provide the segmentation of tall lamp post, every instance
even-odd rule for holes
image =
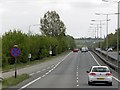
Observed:
[[[118,67],[118,77],[120,81],[120,65],[119,61],[120,63],[119,56],[119,33],[120,23],[119,19],[120,19],[119,13],[120,15],[120,1],[111,1],[117,3],[118,5],[118,13],[116,13],[114,14],[118,14],[117,21],[117,55]],[[110,2],[107,0],[102,0],[102,1],[106,2]],[[120,89],[120,82],[118,85],[118,89]]]
[[[97,15],[106,15],[106,46],[107,54],[106,52],[107,56],[107,61],[108,59],[108,21],[111,20],[107,18],[109,17],[107,16],[112,15],[116,13],[103,14],[105,13],[94,13]]]
[[[28,35],[29,39],[29,42],[30,44],[30,40],[31,30],[30,30],[32,26],[40,26],[40,24],[32,24],[34,25],[29,25]],[[28,55],[29,63],[31,60],[30,61],[31,58],[31,53],[30,51]],[[29,48],[30,50],[30,47]]]
[[[90,21],[95,21],[100,22],[100,37],[102,40],[102,25],[105,25],[101,23],[104,21],[107,21],[105,20],[92,20]],[[100,44],[100,48],[102,49],[102,41]]]
[[[99,24],[95,24],[91,23],[90,25],[96,25],[97,35],[97,47],[98,49],[98,44],[99,32]]]

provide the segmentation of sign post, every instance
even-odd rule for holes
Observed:
[[[31,54],[30,52],[28,56],[29,61],[29,63],[31,58]]]
[[[20,56],[21,51],[20,50],[18,47],[18,45],[13,45],[15,46],[11,49],[10,53],[12,57],[13,56],[15,59],[15,78],[17,78],[17,66],[16,68],[17,61],[17,57]]]

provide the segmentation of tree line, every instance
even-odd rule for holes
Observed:
[[[112,47],[115,51],[117,48],[117,32],[119,34],[118,39],[119,37],[119,44],[120,42],[120,28],[119,30],[115,30],[117,31],[113,34],[114,33],[111,33],[108,35],[107,36],[104,40],[104,42],[102,42],[102,49],[104,49],[105,51],[106,47],[106,41],[108,37],[108,48]],[[120,43],[119,45],[119,51],[120,49]],[[100,48],[100,44],[99,42],[99,46]]]
[[[54,56],[63,52],[69,49],[73,49],[75,46],[74,38],[72,36],[68,35],[65,34],[66,30],[65,24],[64,24],[62,20],[60,20],[60,16],[55,12],[57,11],[47,11],[49,12],[45,13],[43,18],[41,18],[40,22],[41,26],[40,31],[42,31],[42,35],[36,34],[35,35],[30,33],[27,34],[22,32],[21,30],[10,30],[9,32],[5,32],[4,36],[3,34],[2,37],[2,63],[3,67],[7,65],[14,64],[15,62],[15,58],[14,58],[10,55],[10,51],[13,46],[17,44],[21,51],[20,57],[19,55],[17,62],[18,63],[27,63],[28,61],[28,56],[31,52],[32,58],[31,56],[31,61],[38,60],[40,60],[46,57],[48,57],[50,56],[49,52],[51,49],[52,53],[52,56]]]

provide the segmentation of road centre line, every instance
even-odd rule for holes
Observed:
[[[46,76],[44,75],[41,77],[37,77],[39,78],[35,79],[27,84],[23,86],[19,89],[17,90],[21,90],[25,88],[39,80],[43,77],[44,77]],[[55,67],[48,71],[48,73],[53,71],[59,64],[55,66]],[[69,54],[62,59],[63,62],[72,52],[69,53]]]
[[[77,79],[78,81],[78,76]]]
[[[98,65],[101,66],[97,60],[96,59],[91,52],[89,52],[90,54]],[[120,80],[118,79],[114,76],[111,77],[113,78],[117,81],[120,82]]]

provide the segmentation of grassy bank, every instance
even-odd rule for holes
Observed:
[[[9,78],[4,79],[2,83],[2,86],[3,90],[6,88],[8,88],[12,86],[14,86],[27,79],[30,77],[28,74],[21,74],[23,75],[18,75],[16,79],[14,76],[13,76]]]
[[[44,62],[48,60],[51,60],[59,56],[61,56],[66,54],[71,51],[67,51],[63,53],[56,56],[48,57],[44,58],[40,60],[37,60],[25,63],[21,63],[17,64],[17,67],[18,69],[30,66],[38,64]],[[6,72],[12,70],[14,70],[14,65],[6,65],[6,66],[2,68],[2,72]]]

